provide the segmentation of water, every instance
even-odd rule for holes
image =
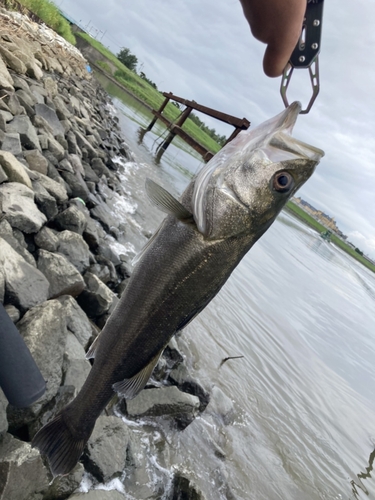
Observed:
[[[284,500],[347,499],[375,498],[375,483],[372,477],[375,437],[375,275],[288,214],[283,212],[274,224],[243,260],[220,293],[185,330],[179,343],[187,357],[186,362],[199,382],[207,388],[219,387],[232,401],[234,409],[229,422],[221,422],[210,407],[182,432],[168,434],[167,439],[170,446],[170,469],[180,471],[200,488],[209,500],[228,499]],[[137,206],[131,218],[146,231],[154,231],[162,217],[145,199],[143,188],[145,178],[150,177],[179,194],[202,163],[196,154],[172,144],[158,165],[154,163],[155,145],[164,132],[161,127],[145,135],[143,143],[138,144],[138,129],[148,124],[152,117],[150,113],[128,98],[123,102],[115,97],[114,103],[119,112],[120,124],[137,160],[125,167],[124,182]],[[219,369],[223,357],[243,355],[242,359],[229,360]],[[163,475],[168,481],[168,470],[159,465],[158,481]],[[134,239],[133,244],[137,251],[144,242]]]

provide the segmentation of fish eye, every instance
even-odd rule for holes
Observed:
[[[281,193],[285,193],[289,191],[290,191],[294,184],[294,182],[293,178],[291,174],[285,171],[281,171],[276,173],[273,179],[273,187],[277,192]]]

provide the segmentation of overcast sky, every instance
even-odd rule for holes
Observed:
[[[90,0],[55,0],[61,9],[100,38],[106,32],[101,42],[116,53],[123,47],[128,47],[138,58],[144,72],[163,91],[171,91],[175,94],[241,118],[246,117],[254,126],[280,112],[284,107],[279,93],[280,79],[268,79],[262,72],[263,45],[252,38],[238,0]],[[366,0],[327,0],[325,4],[322,46],[320,58],[321,91],[309,115],[301,115],[295,129],[294,136],[324,150],[326,154],[313,177],[299,192],[302,197],[335,218],[339,226],[352,242],[375,259],[375,2]],[[288,96],[290,101],[299,100],[305,105],[311,93],[307,70],[299,70],[294,73]],[[228,136],[233,129],[204,117],[205,122]]]

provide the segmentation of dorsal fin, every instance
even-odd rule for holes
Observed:
[[[174,216],[178,219],[185,222],[194,221],[193,214],[189,211],[174,197],[167,191],[159,185],[147,177],[145,185],[147,194],[151,202],[163,212]]]

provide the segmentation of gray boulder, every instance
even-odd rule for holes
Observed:
[[[9,180],[9,179],[2,167],[0,165],[0,184]]]
[[[90,211],[92,217],[100,222],[105,230],[109,233],[113,228],[117,228],[120,222],[114,217],[112,211],[105,202],[99,204],[92,209]]]
[[[39,209],[47,218],[49,220],[55,217],[58,213],[57,203],[55,198],[49,194],[47,190],[44,187],[38,180],[33,180],[33,186],[35,197],[35,201]]]
[[[19,74],[25,74],[27,69],[25,64],[16,56],[6,48],[4,46],[0,46],[0,50],[1,56],[8,67],[14,71]]]
[[[65,155],[65,151],[63,146],[55,139],[53,137],[49,137],[48,140],[48,149],[57,159],[59,161],[63,159]]]
[[[59,243],[58,237],[56,236],[54,231],[45,226],[35,235],[34,240],[35,244],[39,247],[50,252],[56,252],[58,247]]]
[[[78,489],[82,480],[84,469],[82,464],[78,463],[76,466],[68,475],[56,477],[49,487],[47,491],[43,496],[43,500],[64,500],[68,498],[74,491]]]
[[[92,273],[86,272],[84,279],[87,287],[78,298],[78,302],[82,308],[90,318],[96,318],[109,311],[113,303],[118,301],[118,299],[114,293],[96,276]]]
[[[11,304],[8,304],[3,307],[12,321],[13,323],[17,323],[19,321],[20,317],[20,312],[15,306]]]
[[[8,429],[8,423],[7,419],[6,410],[8,403],[8,402],[3,392],[0,387],[0,438]],[[1,448],[1,443],[0,445],[0,450]],[[0,473],[0,478],[1,476],[1,471]]]
[[[144,390],[140,392],[136,398],[126,401],[127,414],[131,417],[135,418],[163,416],[171,417],[175,419],[179,427],[185,428],[195,418],[198,413],[200,405],[199,399],[195,396],[182,392],[174,386]]]
[[[126,466],[127,458],[127,449],[129,446],[131,438],[131,433],[126,425],[120,418],[112,416],[102,416],[97,419],[93,433],[88,442],[84,460],[86,468],[91,473],[101,482],[106,482],[121,475]]]
[[[11,75],[10,75],[2,58],[0,56],[0,87],[5,90],[8,91],[14,91],[13,82]]]
[[[64,130],[55,111],[50,107],[45,104],[36,104],[35,109],[36,115],[44,118],[49,124],[53,131],[53,135],[55,136],[60,134],[64,134]]]
[[[54,97],[57,96],[58,92],[59,92],[58,89],[57,83],[53,78],[48,76],[43,79],[44,87],[50,97]]]
[[[3,238],[0,238],[0,269],[4,277],[6,294],[8,302],[12,303],[24,311],[47,300],[49,291],[49,283],[42,273],[23,259]]]
[[[76,206],[73,205],[68,208],[59,214],[55,217],[54,221],[57,225],[59,229],[64,230],[69,230],[78,234],[82,235],[86,228],[87,224],[86,217]]]
[[[47,489],[50,478],[39,453],[36,449],[32,449],[30,444],[16,439],[7,433],[1,443],[0,450],[0,498],[6,500],[40,500],[42,497],[42,492]]]
[[[25,233],[34,233],[38,232],[47,220],[44,214],[38,210],[38,208],[34,201],[34,192],[26,186],[17,182],[11,182],[9,183],[0,185],[0,200],[5,217],[12,227],[16,228]]]
[[[64,356],[63,370],[64,376],[64,386],[74,386],[77,391],[81,391],[80,390],[89,374],[91,369],[91,365],[85,358],[85,350],[79,341],[73,333],[68,333],[66,346],[66,350]]]
[[[44,275],[50,283],[49,294],[49,298],[55,298],[64,295],[71,295],[75,297],[81,293],[85,287],[85,283],[81,275],[73,265],[64,256],[41,249],[39,251],[38,264],[37,262],[38,268]]]
[[[36,263],[34,257],[26,249],[24,243],[21,238],[17,239],[15,235],[18,230],[13,230],[8,221],[4,219],[0,223],[0,235],[4,240],[8,242],[11,247],[32,266],[36,267]],[[23,235],[21,232],[20,234],[23,239]]]
[[[215,386],[212,389],[211,394],[210,401],[206,408],[206,412],[220,418],[226,426],[231,423],[235,414],[232,400],[227,396],[224,393],[219,387]]]
[[[79,234],[73,232],[68,230],[65,230],[58,234],[59,243],[58,248],[58,252],[64,255],[77,269],[81,274],[89,267],[90,263],[90,253],[89,248],[87,244]]]
[[[54,197],[58,203],[64,203],[68,198],[67,192],[65,187],[64,187],[62,179],[57,175],[56,180],[53,179],[45,175],[38,173],[34,172],[36,179],[47,191],[50,195]],[[61,183],[57,180],[60,179]],[[47,173],[50,175],[50,172]]]
[[[34,149],[36,150],[25,151],[24,156],[31,170],[39,172],[42,174],[47,175],[48,171],[48,162],[44,156],[42,155],[38,149]]]
[[[69,296],[63,296],[58,299],[64,308],[68,331],[75,335],[78,340],[82,346],[86,349],[93,334],[93,327],[84,311],[81,308],[73,297]]]
[[[20,135],[21,144],[27,149],[41,149],[37,135],[37,133],[28,116],[24,115],[19,115],[14,117],[12,121],[7,124],[6,129],[7,132],[19,133]]]
[[[61,175],[70,188],[72,197],[78,197],[86,201],[88,198],[90,193],[88,188],[80,172],[73,173],[65,171],[61,171]]]
[[[115,490],[109,490],[111,491],[103,490],[91,490],[86,493],[77,493],[71,496],[70,496],[68,500],[127,500],[124,495]]]
[[[0,151],[0,163],[10,182],[16,182],[21,183],[25,185],[30,188],[33,188],[29,177],[24,167],[15,157],[11,152],[5,151]]]
[[[0,144],[1,150],[9,152],[13,154],[14,155],[19,155],[22,153],[22,149],[20,139],[20,135],[17,133],[5,133],[3,137],[0,141]]]
[[[56,394],[62,381],[62,367],[67,335],[66,323],[63,305],[57,300],[50,300],[29,310],[17,324],[20,333],[23,337],[44,378],[47,382],[47,388],[46,392],[36,404],[40,406],[51,400]]]

